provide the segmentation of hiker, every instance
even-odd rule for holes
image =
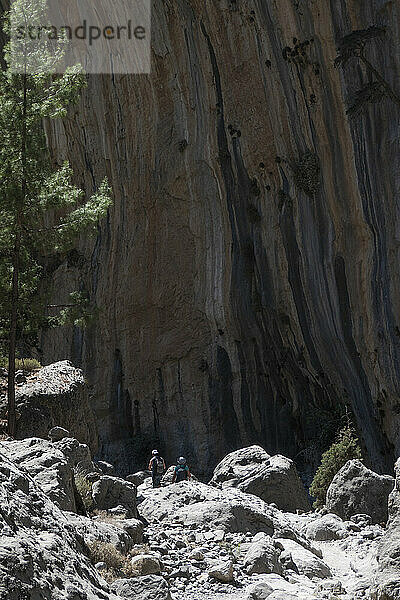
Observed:
[[[152,476],[153,488],[158,488],[161,484],[161,479],[166,469],[165,462],[163,458],[159,454],[158,450],[152,450],[152,457],[149,463],[148,469],[152,472]]]
[[[177,462],[178,463],[174,470],[172,481],[172,483],[190,480],[191,476],[189,468],[186,463],[186,459],[184,457],[180,457]]]

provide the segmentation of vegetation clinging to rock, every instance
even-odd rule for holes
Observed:
[[[120,552],[113,545],[98,541],[95,541],[88,546],[90,553],[90,561],[95,565],[101,562],[105,563],[106,567],[102,573],[103,576],[106,581],[111,582],[119,578],[127,578],[132,577],[137,574],[131,564],[129,557],[125,556]]]
[[[368,43],[374,40],[384,39],[387,30],[383,27],[370,26],[369,28],[362,30],[356,30],[345,36],[339,42],[337,56],[334,63],[336,67],[345,67],[350,59],[354,58],[359,60],[366,68],[369,76],[369,81],[360,89],[356,92],[347,112],[352,117],[362,113],[363,109],[370,104],[378,103],[386,97],[391,99],[395,103],[400,105],[400,98],[382,75],[366,57],[365,52]]]
[[[75,475],[75,483],[78,493],[81,498],[86,510],[89,512],[94,509],[94,502],[92,496],[92,483],[84,476],[80,474]]]
[[[337,472],[345,465],[347,461],[354,459],[361,459],[362,457],[360,446],[354,430],[351,426],[347,425],[339,432],[337,439],[322,456],[321,464],[316,473],[310,488],[311,495],[315,498],[314,507],[319,508],[325,504],[326,494],[329,486]]]
[[[356,30],[345,36],[341,39],[338,45],[338,53],[334,63],[336,67],[340,66],[344,67],[351,58],[362,56],[366,45],[370,41],[374,39],[382,39],[385,34],[385,28],[372,26],[363,30]]]
[[[317,155],[311,151],[307,150],[293,166],[294,179],[297,186],[305,192],[308,196],[312,197],[318,190],[320,183],[320,164]]]

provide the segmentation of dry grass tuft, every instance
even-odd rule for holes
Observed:
[[[98,541],[96,541],[88,546],[90,553],[90,559],[93,565],[99,562],[103,562],[107,565],[107,569],[101,572],[102,575],[105,580],[110,583],[119,578],[128,578],[136,576],[137,572],[133,568],[129,558],[117,550],[113,545]]]
[[[27,358],[21,359],[17,358],[15,368],[16,366],[16,371],[22,370],[25,373],[30,373],[37,370],[41,368],[42,366],[38,360],[31,358]],[[5,356],[0,356],[0,367],[4,368],[8,370],[8,360]]]

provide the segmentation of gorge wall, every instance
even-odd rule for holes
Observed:
[[[343,405],[351,406],[370,465],[387,472],[400,450],[400,292],[399,269],[400,235],[399,202],[400,108],[388,98],[372,105],[351,120],[346,112],[350,96],[370,77],[357,59],[338,69],[333,66],[339,39],[350,32],[373,25],[388,26],[384,40],[371,40],[365,52],[370,61],[398,93],[400,61],[400,3],[381,0],[153,0],[152,75],[90,77],[80,104],[63,124],[50,125],[47,132],[54,159],[70,158],[78,183],[91,192],[106,174],[114,190],[115,203],[96,240],[81,240],[79,251],[71,254],[54,276],[54,298],[63,301],[71,283],[88,292],[101,310],[97,323],[88,330],[57,330],[43,334],[42,349],[45,362],[69,358],[84,368],[91,386],[100,434],[101,456],[112,460],[123,473],[143,465],[143,454],[157,444],[170,461],[183,452],[190,460],[195,472],[207,473],[226,452],[249,443],[261,443],[269,453],[279,452],[296,459],[301,468],[315,463],[319,452],[338,425]]]

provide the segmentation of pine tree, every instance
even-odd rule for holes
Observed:
[[[11,436],[15,436],[16,426],[15,395],[15,362],[17,347],[24,335],[33,336],[42,325],[46,308],[45,299],[40,292],[46,266],[56,257],[59,262],[72,247],[81,232],[96,231],[99,220],[105,215],[110,204],[110,189],[106,179],[101,182],[95,194],[86,200],[84,192],[73,185],[73,173],[68,163],[53,167],[47,148],[43,124],[43,119],[59,119],[65,117],[69,106],[77,101],[87,79],[79,66],[68,68],[63,74],[55,75],[55,66],[63,56],[68,41],[61,39],[56,42],[44,39],[39,46],[34,46],[26,39],[15,41],[13,26],[19,23],[28,23],[34,26],[46,22],[46,0],[15,0],[5,21],[4,30],[10,40],[4,51],[5,67],[0,74],[0,336],[8,353],[8,431]]]

